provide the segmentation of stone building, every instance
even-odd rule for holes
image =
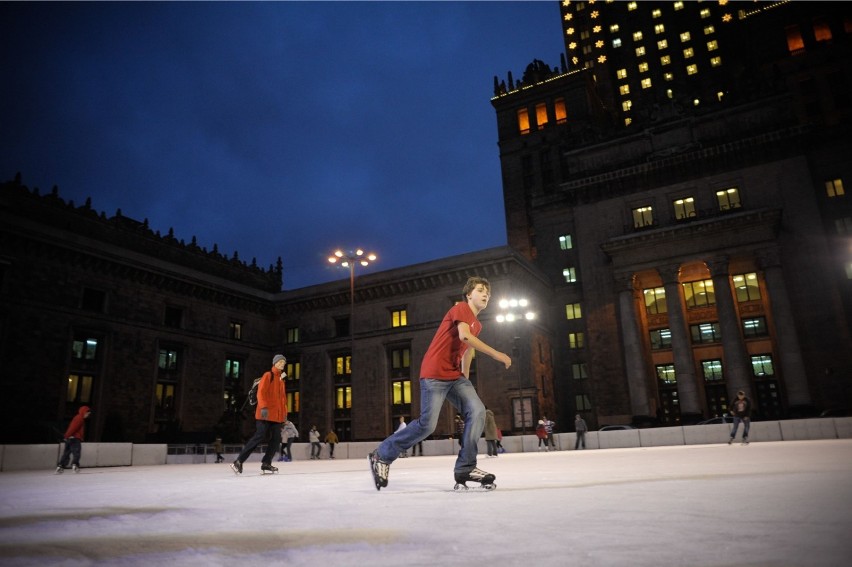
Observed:
[[[593,424],[641,422],[690,423],[725,412],[732,395],[742,388],[755,402],[758,419],[814,414],[821,408],[851,406],[850,319],[852,302],[851,207],[842,182],[850,178],[850,36],[852,29],[849,8],[842,4],[766,3],[741,4],[678,2],[562,2],[563,29],[570,63],[557,69],[535,60],[517,83],[494,81],[509,246],[535,262],[555,288],[555,369],[563,416],[577,411]]]

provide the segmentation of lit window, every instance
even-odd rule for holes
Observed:
[[[638,3],[634,1],[633,2],[629,2],[627,6],[628,7],[628,11],[633,11],[637,9],[638,5]]]
[[[287,329],[287,338],[286,340],[288,344],[298,343],[300,339],[299,327],[292,327]]]
[[[576,271],[576,267],[567,267],[569,268],[564,268],[562,273],[566,283],[575,283],[577,280]]]
[[[688,75],[693,75],[698,73],[698,69],[696,64],[692,64],[687,66],[686,70]]]
[[[766,336],[768,335],[768,331],[765,317],[756,317],[758,318],[747,319],[743,319],[742,323],[743,327],[743,333],[746,338]]]
[[[716,192],[717,199],[720,210],[724,211],[741,207],[739,192],[738,188],[734,187]]]
[[[828,197],[837,197],[845,195],[843,186],[842,179],[839,178],[831,180],[825,182],[825,186]]]
[[[632,37],[634,41],[641,41],[643,37],[643,35],[641,31],[637,31],[632,34]]]
[[[646,52],[644,46],[640,46],[635,49],[635,53],[637,57],[639,57],[644,56]]]
[[[580,303],[574,303],[566,305],[566,318],[569,320],[579,319],[582,318],[582,312]]]
[[[567,122],[567,113],[564,99],[560,98],[556,98],[554,102],[554,112],[557,123],[561,124]]]
[[[624,79],[627,77],[627,73],[626,69],[620,69],[616,71],[617,78],[620,79]]]
[[[675,200],[673,203],[675,214],[675,218],[678,220],[682,220],[695,217],[696,213],[694,199],[693,197],[687,197],[687,198]]]
[[[662,66],[668,65],[671,63],[671,59],[669,55],[665,55],[660,58],[661,64]]]
[[[716,93],[717,101],[721,102],[723,99],[725,94],[723,91],[719,91]]]
[[[713,51],[718,49],[718,44],[717,40],[712,40],[708,42],[707,43],[707,50],[709,51]]]
[[[517,110],[517,112],[519,131],[522,134],[528,134],[530,131],[530,125],[529,114],[526,108]]]
[[[651,350],[657,350],[671,348],[671,332],[669,328],[661,329],[649,331]]]
[[[754,376],[758,377],[767,376],[774,376],[774,367],[771,355],[757,355],[751,357]]]
[[[622,102],[622,107],[623,111],[627,112],[628,111],[632,108],[632,102],[629,100],[627,100]]]
[[[687,31],[680,34],[680,38],[681,42],[686,42],[690,41],[691,37],[691,33]]]
[[[711,16],[711,13],[709,8],[704,8],[700,10],[700,16],[703,20]]]
[[[665,72],[667,73],[664,73],[664,80],[667,81],[673,81],[674,77],[674,74],[669,72]],[[672,99],[672,93],[671,89],[667,89],[667,94],[668,98]]]
[[[677,1],[676,3],[675,1],[673,6],[675,11],[679,11],[679,10],[683,9],[684,5],[685,4],[681,1]]]
[[[394,381],[392,384],[392,403],[395,405],[405,405],[411,403],[411,380],[403,380],[401,381]]]
[[[572,373],[573,379],[577,380],[586,379],[588,376],[586,363],[576,363],[572,365]]]
[[[393,328],[407,326],[407,310],[403,308],[398,309],[393,309],[391,312],[391,323]]]
[[[661,17],[662,14],[661,9],[657,8],[652,10],[652,17],[656,19],[657,18]]]
[[[665,365],[657,365],[656,370],[657,376],[659,380],[666,384],[676,384],[677,380],[676,379],[675,369],[673,364],[667,364]]]
[[[649,68],[649,66],[647,62],[641,62],[638,66],[639,73],[648,72]]]
[[[667,49],[668,45],[667,44],[667,40],[664,39],[657,42],[658,48],[660,50],[662,50]]]
[[[694,55],[694,51],[692,47],[683,50],[684,58],[684,59],[688,59],[693,57]]]
[[[624,95],[628,95],[630,92],[629,85],[626,84],[619,86],[619,90],[620,94]]]
[[[575,407],[578,412],[587,412],[593,409],[591,404],[589,394],[575,394]]]
[[[743,274],[736,274],[732,275],[732,280],[735,290],[737,302],[741,303],[751,301],[756,301],[761,299],[761,295],[759,285],[758,278],[756,273],[747,273]]]
[[[715,305],[715,297],[714,288],[712,280],[708,279],[703,281],[687,282],[682,284],[683,293],[686,306],[689,309],[695,309]]]
[[[715,31],[715,30],[714,26],[710,25],[709,26],[705,26],[703,29],[704,35],[712,35]]]
[[[653,208],[649,206],[632,209],[632,215],[635,228],[640,228],[653,226],[654,222],[653,213]]]
[[[710,61],[711,67],[717,67],[721,66],[722,62],[721,61],[721,57],[717,56],[710,58]]]
[[[538,129],[542,129],[548,122],[548,118],[546,106],[544,103],[536,104],[536,118]]]
[[[352,386],[340,386],[336,388],[336,400],[335,409],[340,410],[351,409],[352,391]]]
[[[626,126],[630,126],[628,125],[632,124],[632,118],[628,117],[627,116],[624,120],[625,127]]]
[[[824,19],[820,18],[814,21],[813,27],[814,33],[814,37],[818,42],[823,41],[830,41],[832,38],[832,34],[829,25]]]
[[[721,359],[716,359],[710,360],[701,361],[705,381],[719,381],[723,380],[722,363]]]
[[[793,25],[785,28],[788,49],[790,53],[794,53],[800,50],[804,49],[804,43],[801,32],[798,26]]]
[[[643,292],[645,306],[647,314],[660,314],[667,313],[667,308],[665,290],[662,286],[657,288],[644,289]]]
[[[654,29],[656,34],[660,34],[665,32],[665,26],[662,24],[655,24]]]
[[[570,234],[564,235],[559,237],[559,244],[561,250],[568,250],[573,248],[572,236]]]
[[[584,347],[584,333],[580,332],[575,333],[568,333],[568,343],[569,349],[580,349]]]
[[[618,24],[614,24],[610,26],[609,30],[611,33],[615,33],[619,31],[619,26]]]
[[[651,79],[649,78],[645,78],[641,80],[641,85],[643,89],[646,89],[651,87],[652,86]]]

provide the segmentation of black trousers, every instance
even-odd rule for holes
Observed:
[[[281,423],[272,422],[263,420],[256,420],[256,432],[246,444],[237,459],[241,463],[245,462],[257,446],[267,439],[269,439],[268,445],[265,453],[262,459],[262,463],[267,464],[271,464],[274,456],[277,452],[280,446],[280,435]]]
[[[79,466],[81,451],[81,441],[78,439],[73,437],[65,440],[65,445],[64,450],[58,465],[64,468],[68,466],[70,457],[71,463],[69,464]]]

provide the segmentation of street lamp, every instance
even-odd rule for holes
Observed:
[[[340,249],[336,250],[328,259],[329,263],[338,265],[344,268],[349,268],[350,278],[350,318],[349,322],[350,336],[350,367],[351,365],[351,358],[354,354],[354,287],[355,265],[359,264],[363,267],[367,266],[372,262],[378,259],[375,253],[366,253],[359,248],[354,251],[345,252]]]
[[[500,311],[496,317],[496,322],[511,324],[517,321],[533,321],[537,315],[529,309],[529,301],[525,299],[508,298],[510,299],[502,299],[497,303]],[[519,402],[521,414],[522,436],[526,435],[526,423],[524,401],[521,382],[521,360],[517,365],[517,375],[519,398]],[[521,337],[513,337],[516,343]],[[519,347],[518,355],[520,359],[521,352]],[[523,451],[523,440],[521,443]]]

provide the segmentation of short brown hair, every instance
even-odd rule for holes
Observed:
[[[465,298],[474,290],[477,285],[483,285],[486,289],[490,291],[490,284],[487,279],[477,276],[469,277],[463,289],[463,294]]]

